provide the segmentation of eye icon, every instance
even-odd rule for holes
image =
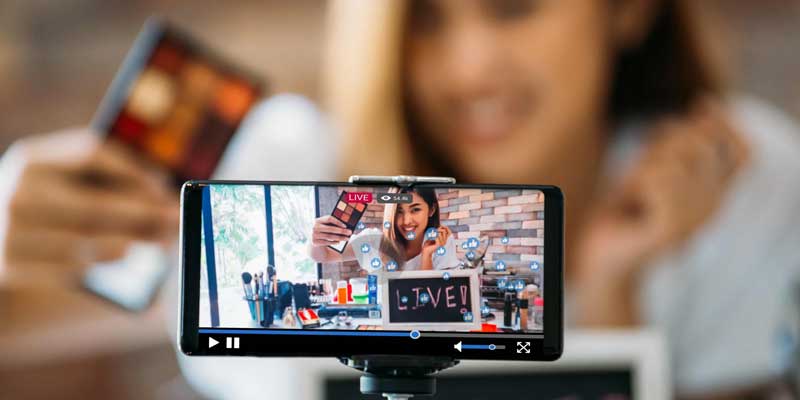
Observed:
[[[381,196],[381,200],[386,201],[390,201],[392,199],[390,195],[386,194],[385,194]]]

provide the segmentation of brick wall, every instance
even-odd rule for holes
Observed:
[[[527,267],[531,261],[543,262],[544,242],[544,197],[540,192],[532,190],[509,190],[483,191],[479,189],[441,189],[438,193],[442,224],[448,226],[455,235],[459,258],[463,258],[466,251],[460,245],[472,236],[489,242],[485,260],[487,266],[491,266],[496,260],[503,260],[509,268]],[[502,244],[502,237],[508,237],[508,243]]]

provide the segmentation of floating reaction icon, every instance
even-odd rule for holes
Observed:
[[[372,269],[380,269],[382,264],[380,258],[376,257],[371,260],[370,265]]]
[[[432,228],[428,228],[425,232],[425,239],[428,240],[435,240],[438,236],[438,231],[436,228],[430,227]]]

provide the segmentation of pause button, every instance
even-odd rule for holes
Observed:
[[[239,349],[240,345],[240,338],[238,337],[227,337],[226,340],[226,348],[231,349]]]

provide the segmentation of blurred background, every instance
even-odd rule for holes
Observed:
[[[65,1],[33,0],[7,0],[0,2],[0,152],[13,141],[27,135],[88,123],[147,15],[163,14],[216,50],[269,79],[271,93],[291,92],[320,100],[320,74],[327,2],[320,0],[269,0],[247,1],[172,0],[126,1],[75,0]],[[200,398],[181,377],[163,320],[161,304],[142,315],[129,315],[74,290],[16,288],[0,287],[0,399],[13,392],[15,398],[73,397],[78,398]],[[800,0],[712,0],[703,2],[703,9],[719,23],[716,28],[725,42],[724,56],[735,89],[762,97],[775,104],[796,119],[800,119]]]

